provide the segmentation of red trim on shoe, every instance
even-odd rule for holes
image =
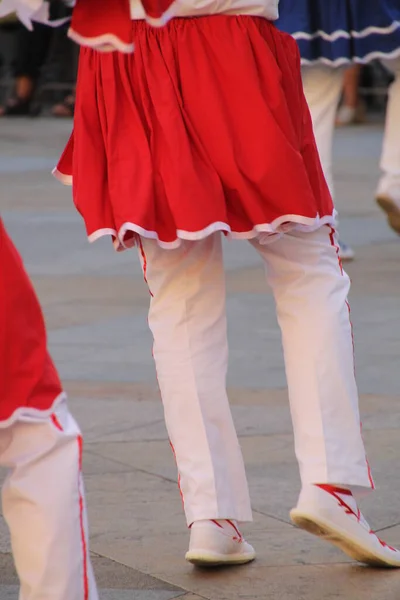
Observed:
[[[347,495],[353,497],[353,495],[351,491],[347,489],[337,487],[332,485],[326,484],[316,484],[317,486],[325,491],[334,497],[338,501],[339,505],[345,509],[346,514],[351,514],[356,517],[359,523],[361,516],[361,512],[357,506],[357,513],[355,513],[353,509],[338,495],[340,494]]]
[[[359,523],[361,518],[361,512],[357,506],[357,513],[355,513],[353,509],[337,494],[347,495],[353,497],[353,495],[351,491],[347,489],[334,486],[327,484],[317,484],[317,487],[319,487],[325,491],[333,496],[338,501],[339,505],[345,509],[346,514],[351,514],[357,518]]]
[[[243,540],[242,534],[240,532],[233,522],[231,520],[227,519],[227,523],[234,529],[237,535],[237,538],[235,535],[233,538],[235,541],[242,542]]]
[[[213,519],[211,521],[220,528],[223,529],[223,527],[220,523],[219,524],[217,520]]]
[[[314,484],[318,487],[322,489],[333,496],[338,502],[339,506],[345,509],[346,514],[351,514],[356,517],[358,522],[360,523],[361,515],[362,517],[360,510],[357,505],[357,513],[337,494],[348,495],[353,496],[352,492],[348,489],[342,488],[327,484]],[[387,548],[395,552],[399,552],[397,549],[391,546],[384,541],[380,539],[376,533],[370,527],[369,534],[374,535],[382,546]]]
[[[391,546],[377,536],[377,535],[372,529],[369,533],[375,535],[382,547],[387,548],[393,551],[398,553],[400,551],[396,548]]]
[[[353,496],[352,491],[346,488],[343,488],[329,484],[314,484],[318,487],[326,491],[331,494],[338,493],[345,495]]]

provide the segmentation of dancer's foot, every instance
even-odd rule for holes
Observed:
[[[301,492],[297,507],[292,510],[290,514],[292,521],[299,527],[332,543],[352,558],[360,562],[377,567],[395,567],[400,568],[400,551],[386,544],[373,532],[358,508],[355,498],[349,490],[326,484],[305,486]]]
[[[61,102],[53,106],[51,112],[53,116],[61,118],[73,118],[75,109],[75,94],[70,94]]]
[[[382,193],[378,193],[376,197],[376,201],[379,206],[386,214],[388,222],[390,226],[396,233],[400,235],[400,199],[397,201],[388,194]]]
[[[364,123],[366,121],[365,112],[365,107],[361,102],[355,107],[346,105],[342,105],[339,109],[337,115],[335,123],[337,127],[341,127]]]
[[[238,565],[247,563],[253,560],[256,555],[253,547],[244,540],[239,530],[235,521],[218,519],[220,520],[202,520],[194,522],[191,527],[190,543],[188,551],[185,556],[186,560],[196,565],[206,567],[212,567],[222,565]]]
[[[339,255],[340,259],[344,262],[349,262],[353,260],[354,260],[355,254],[353,249],[348,245],[341,240],[339,238],[338,243],[339,251]]]
[[[10,98],[4,106],[0,106],[0,117],[10,117],[29,116],[31,113],[31,99],[25,99],[15,96]]]

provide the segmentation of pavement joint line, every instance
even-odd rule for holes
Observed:
[[[287,525],[290,525],[292,528],[297,529],[297,528],[290,520],[286,520],[282,518],[262,511],[254,508],[252,508],[253,513],[268,517],[272,519],[280,522]]]
[[[169,581],[161,574],[154,573],[128,565],[123,562],[116,560],[98,552],[90,550],[90,554],[93,556],[106,559],[116,564],[120,565],[138,572],[143,575],[148,576],[161,582],[167,584],[176,588],[180,588],[180,590],[176,590],[178,595],[174,598],[182,597],[182,595],[186,595],[194,592],[185,588],[173,581]]]
[[[105,458],[125,467],[130,467],[130,471],[133,472],[133,471],[152,476],[156,477],[158,479],[166,481],[175,485],[177,485],[177,479],[173,479],[159,474],[132,466],[117,459],[107,457],[92,450],[90,453],[100,458]],[[92,443],[103,443],[101,442],[89,442],[84,444],[86,445]],[[108,442],[111,443],[121,443],[119,442]]]
[[[399,522],[394,523],[394,524],[379,528],[375,530],[375,533],[389,530],[396,527],[400,525],[400,522]]]

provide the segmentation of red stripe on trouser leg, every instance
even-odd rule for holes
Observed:
[[[330,237],[331,245],[335,248],[341,273],[343,276],[343,268],[339,253],[339,248],[335,240],[335,236],[336,232],[333,227],[329,226],[330,230]],[[353,359],[354,375],[355,373],[355,348],[354,337],[353,326],[351,318],[351,311],[349,302],[346,299],[346,304],[348,311],[352,342],[353,354]],[[368,478],[372,489],[375,489],[375,485],[373,479],[370,465],[367,456],[365,456],[367,466],[368,474]],[[362,424],[360,421],[360,430],[362,433]]]
[[[142,259],[143,269],[143,274],[144,280],[149,290],[151,297],[154,297],[149,285],[147,277],[147,259],[140,236],[138,236],[138,242]],[[184,498],[181,486],[181,478],[176,458],[176,453],[173,445],[170,440],[170,445],[173,453],[178,470],[178,486],[183,506],[184,508]],[[153,345],[152,355],[154,360],[154,347]],[[157,375],[157,382],[158,380],[158,373]],[[156,371],[157,373],[157,368]]]
[[[149,285],[147,277],[147,259],[140,236],[138,236],[138,242],[141,255],[142,259],[143,269],[143,274],[144,280],[148,288],[151,297],[154,297]],[[181,477],[180,475],[176,457],[176,453],[173,445],[170,440],[170,445],[174,456],[178,471],[178,481],[177,481],[180,494],[183,506],[183,508],[185,504],[184,502],[184,498],[181,486]],[[154,347],[153,345],[152,354],[154,360]],[[157,375],[157,382],[158,380],[158,373]],[[156,372],[157,374],[157,367]]]
[[[153,298],[153,294],[149,286],[149,284],[147,278],[147,260],[146,256],[140,236],[138,236],[138,242],[141,255],[143,263],[143,277],[146,284],[148,288],[150,294]]]
[[[340,256],[340,251],[339,247],[336,243],[335,237],[336,233],[336,230],[331,226],[329,226],[330,232],[329,236],[332,247],[334,247],[336,252],[340,269],[342,274],[343,274],[343,267],[342,262]]]
[[[368,476],[370,483],[371,487],[374,491],[375,488],[375,484],[372,475],[371,467],[370,466],[367,456],[366,457],[366,461],[368,472]],[[362,422],[360,422],[360,427],[361,437],[362,435]]]
[[[351,491],[351,490],[332,485],[333,484],[316,484],[316,486],[332,494],[333,493],[339,493],[339,494],[352,496],[353,495]]]
[[[54,425],[58,430],[63,431],[64,431],[62,426],[59,421],[56,415],[54,413],[51,415],[51,419]]]
[[[352,345],[353,351],[353,355],[354,375],[355,373],[355,348],[354,335],[353,326],[351,318],[351,312],[350,305],[348,301],[346,301],[346,305],[348,310],[349,320],[351,329]],[[372,489],[375,489],[375,485],[373,479],[370,465],[367,456],[365,457],[366,461],[369,481]],[[362,423],[360,420],[360,426],[361,436],[362,434]]]
[[[83,441],[82,436],[78,436],[77,439],[79,451],[79,466],[78,483],[79,501],[80,523],[81,539],[83,558],[83,568],[84,600],[89,600],[89,583],[88,572],[87,549],[87,545],[85,532],[84,519],[84,501],[82,492],[81,487],[82,467],[83,449]]]
[[[183,509],[185,504],[184,502],[184,498],[183,493],[181,487],[181,479],[178,466],[176,457],[176,453],[173,445],[171,441],[170,442],[170,446],[172,450],[177,467],[178,471],[178,485],[179,491],[181,498],[183,506]]]

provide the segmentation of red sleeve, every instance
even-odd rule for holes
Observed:
[[[134,48],[134,42],[132,35],[130,8],[130,0],[76,0],[69,32],[69,36],[80,45],[102,50],[116,50],[126,53],[132,52]],[[154,26],[161,26],[174,16],[174,7],[176,0],[142,0],[143,7],[147,16],[147,21]]]
[[[26,408],[41,410],[49,410],[62,391],[59,377],[47,350],[46,330],[41,310],[36,295],[19,256],[0,219],[0,424],[11,418],[17,409]]]
[[[103,46],[109,46],[119,51],[128,53],[133,51],[133,43],[131,29],[130,6],[129,0],[77,0],[73,12],[69,36],[80,45],[96,48],[100,48]]]

